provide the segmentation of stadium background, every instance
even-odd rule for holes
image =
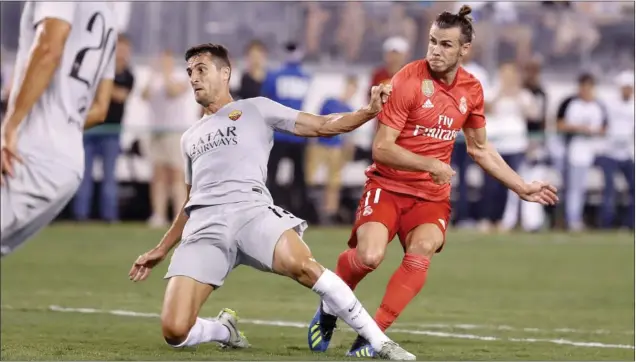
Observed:
[[[202,358],[201,354],[176,354],[162,347],[155,321],[117,319],[97,312],[90,316],[49,313],[52,305],[74,308],[123,309],[141,312],[158,312],[163,288],[160,273],[144,286],[130,286],[120,279],[135,256],[158,241],[164,229],[150,230],[144,223],[151,215],[149,183],[153,176],[149,142],[155,130],[149,104],[141,98],[144,87],[153,76],[156,59],[164,49],[175,52],[178,66],[183,66],[181,55],[188,46],[205,42],[219,42],[229,47],[233,62],[232,89],[237,89],[246,65],[244,51],[257,38],[267,48],[269,71],[284,65],[287,55],[283,44],[294,40],[305,52],[303,67],[313,78],[301,109],[318,113],[324,100],[342,93],[347,76],[356,75],[359,87],[350,104],[354,108],[364,105],[373,70],[383,65],[383,44],[388,38],[399,36],[409,42],[409,60],[423,57],[430,20],[442,10],[457,10],[460,2],[384,2],[117,2],[121,30],[130,38],[133,56],[130,65],[136,81],[128,101],[122,127],[102,127],[99,132],[120,132],[121,153],[116,164],[120,220],[136,222],[116,224],[60,222],[2,264],[3,359],[163,359]],[[401,319],[406,346],[432,359],[633,359],[634,281],[633,234],[612,232],[580,234],[563,232],[563,205],[546,211],[545,234],[475,233],[475,224],[459,225],[448,235],[456,244],[441,254],[430,283]],[[540,59],[542,86],[547,94],[546,131],[530,133],[530,138],[541,140],[541,157],[532,160],[537,173],[563,187],[563,173],[556,165],[563,160],[563,138],[555,129],[557,109],[563,100],[577,92],[577,76],[586,71],[597,77],[596,95],[601,99],[613,97],[619,91],[614,79],[623,70],[634,70],[634,2],[525,2],[468,2],[473,5],[477,34],[475,58],[495,84],[498,66],[517,59],[521,75],[525,61]],[[221,302],[238,309],[252,319],[281,319],[304,322],[314,312],[314,296],[286,290],[289,283],[241,269],[205,312],[212,316]],[[312,227],[307,239],[318,258],[331,268],[344,242],[362,184],[373,130],[371,123],[350,135],[357,156],[343,167],[342,215],[338,220],[343,228]],[[303,331],[249,324],[246,331],[261,348],[236,358],[311,358],[304,352]],[[21,2],[1,2],[2,87],[6,89],[17,44]],[[595,228],[606,182],[600,167],[593,166],[586,187],[586,222]],[[483,174],[474,164],[467,169],[469,210],[467,218],[479,222],[481,208],[489,201],[482,198]],[[384,265],[358,293],[371,312],[377,304],[393,267]],[[319,187],[307,191],[308,201],[295,210],[315,225],[319,223],[322,194]],[[198,119],[199,109],[188,90],[179,102],[184,127]],[[623,215],[629,202],[629,180],[616,173],[618,215]],[[101,200],[98,192],[103,173],[99,159],[92,168],[96,183],[91,217],[98,220]],[[293,173],[289,160],[283,160],[277,181],[288,191]],[[245,290],[274,296],[258,303],[241,297]],[[557,342],[563,339],[609,345],[598,349]],[[231,359],[235,357],[203,348],[204,358]],[[393,244],[386,264],[397,265],[401,251]],[[328,358],[339,358],[349,340],[346,333],[335,345],[343,344]],[[74,219],[70,205],[60,217],[61,221]],[[324,168],[315,176],[320,187],[326,179]],[[457,183],[454,179],[453,201],[458,201]],[[139,339],[115,349],[111,344]],[[59,337],[59,327],[69,331],[67,336]],[[413,332],[416,325],[426,329],[423,333]],[[418,347],[422,342],[439,348]],[[290,309],[280,313],[281,302]],[[278,328],[272,336],[266,328]]]

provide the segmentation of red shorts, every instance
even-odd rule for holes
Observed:
[[[357,229],[362,225],[369,222],[379,222],[386,226],[389,232],[389,243],[397,234],[404,249],[406,248],[406,239],[410,231],[420,225],[427,224],[436,224],[444,234],[449,224],[451,211],[450,200],[438,201],[428,201],[411,195],[401,194],[385,190],[372,183],[368,183],[360,200],[356,213],[356,220],[348,244],[353,249],[357,244]]]

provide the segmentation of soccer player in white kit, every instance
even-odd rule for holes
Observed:
[[[113,86],[115,44],[117,36],[115,15],[111,4],[104,2],[29,2],[25,4],[21,18],[19,46],[12,89],[7,111],[2,123],[1,174],[1,252],[4,257],[51,222],[74,195],[80,183],[84,168],[83,129],[101,123],[106,115]]]
[[[227,51],[222,45],[204,44],[186,51],[187,68],[196,101],[205,108],[205,116],[184,133],[181,144],[186,167],[186,187],[188,195],[182,210],[158,245],[135,261],[129,275],[133,281],[145,280],[152,268],[165,258],[171,249],[181,240],[173,255],[166,276],[168,283],[161,315],[163,335],[167,343],[174,347],[184,347],[215,341],[232,348],[244,348],[249,346],[246,338],[237,330],[235,313],[225,308],[214,321],[198,317],[200,308],[213,290],[222,286],[225,278],[237,265],[248,265],[260,270],[289,277],[320,295],[347,324],[369,339],[381,358],[396,360],[415,360],[414,356],[389,339],[380,329],[349,288],[341,279],[318,263],[300,237],[307,226],[305,221],[274,205],[270,194],[265,185],[269,154],[273,144],[273,132],[278,130],[306,137],[332,136],[353,130],[375,117],[392,89],[387,85],[374,87],[369,105],[353,113],[319,116],[294,110],[262,97],[233,101],[229,89],[231,67]]]

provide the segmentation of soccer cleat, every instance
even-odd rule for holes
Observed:
[[[237,325],[239,319],[235,311],[227,308],[223,308],[217,317],[217,320],[222,324],[229,330],[230,336],[227,342],[221,344],[222,347],[227,348],[241,349],[251,347],[247,339],[243,333],[238,330]]]
[[[416,356],[410,353],[401,347],[395,342],[391,341],[387,341],[382,344],[380,351],[377,352],[377,356],[382,359],[398,361],[412,361],[416,360]]]
[[[367,340],[360,336],[358,336],[354,342],[352,346],[346,354],[346,356],[351,357],[376,357],[376,353]]]
[[[336,327],[337,317],[325,313],[322,307],[322,300],[309,326],[308,331],[308,344],[311,351],[316,352],[325,352],[328,348],[330,342]]]
[[[416,356],[406,351],[396,343],[392,341],[387,341],[383,343],[379,352],[376,352],[366,340],[363,337],[359,336],[358,337],[347,354],[348,357],[371,357],[389,360],[394,360],[407,361],[416,360]]]

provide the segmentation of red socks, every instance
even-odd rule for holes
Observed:
[[[356,249],[352,248],[341,253],[338,259],[336,270],[336,273],[353,291],[358,283],[369,273],[375,269],[373,269],[361,263],[356,255]]]
[[[393,323],[408,304],[419,292],[425,283],[430,261],[429,257],[406,253],[400,266],[393,275],[389,282],[380,307],[377,311],[374,319],[383,332]],[[341,266],[339,261],[338,267]]]

